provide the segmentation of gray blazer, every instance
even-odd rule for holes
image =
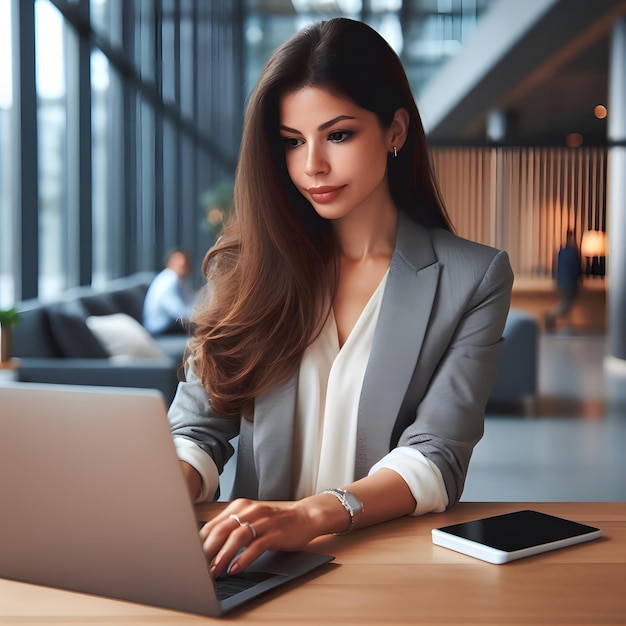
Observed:
[[[485,406],[496,377],[496,362],[509,305],[513,276],[506,252],[462,239],[441,229],[427,230],[400,212],[397,241],[389,272],[359,402],[355,474],[355,479],[363,478],[374,464],[396,446],[413,446],[440,468],[451,505],[459,501],[473,448],[483,435]],[[292,437],[297,384],[297,373],[290,380],[263,393],[255,400],[253,421],[222,416],[212,411],[208,396],[193,371],[187,371],[187,382],[181,382],[169,412],[172,435],[190,438],[212,457],[220,472],[234,451],[229,441],[239,434],[237,468],[232,496],[266,500],[287,500],[291,498]]]

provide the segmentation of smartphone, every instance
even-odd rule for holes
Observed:
[[[460,552],[491,563],[500,564],[548,551],[599,538],[602,533],[600,529],[562,518],[531,510],[523,510],[432,529],[432,540],[434,544]]]

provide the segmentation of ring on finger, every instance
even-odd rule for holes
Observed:
[[[247,527],[250,531],[252,534],[252,540],[254,541],[257,537],[257,533],[253,525],[249,523],[245,522],[242,522],[237,514],[230,514],[229,518],[234,520],[242,527]]]

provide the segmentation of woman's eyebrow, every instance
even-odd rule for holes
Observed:
[[[356,119],[352,116],[345,115],[341,115],[331,120],[324,123],[318,127],[318,131],[321,131],[326,129],[330,127],[339,121],[348,120]]]
[[[318,126],[317,130],[322,131],[332,126],[339,121],[356,119],[355,117],[347,115],[340,115]],[[293,133],[300,134],[300,132],[296,129],[291,128],[284,125],[280,125],[280,130]]]

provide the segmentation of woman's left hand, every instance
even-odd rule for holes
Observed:
[[[263,502],[244,499],[237,499],[231,503],[215,518],[203,526],[200,532],[204,553],[209,563],[212,576],[216,577],[226,569],[239,551],[246,548],[230,565],[228,573],[235,574],[243,570],[267,550],[296,550],[302,548],[318,534],[314,528],[312,517],[303,501],[289,502]]]

